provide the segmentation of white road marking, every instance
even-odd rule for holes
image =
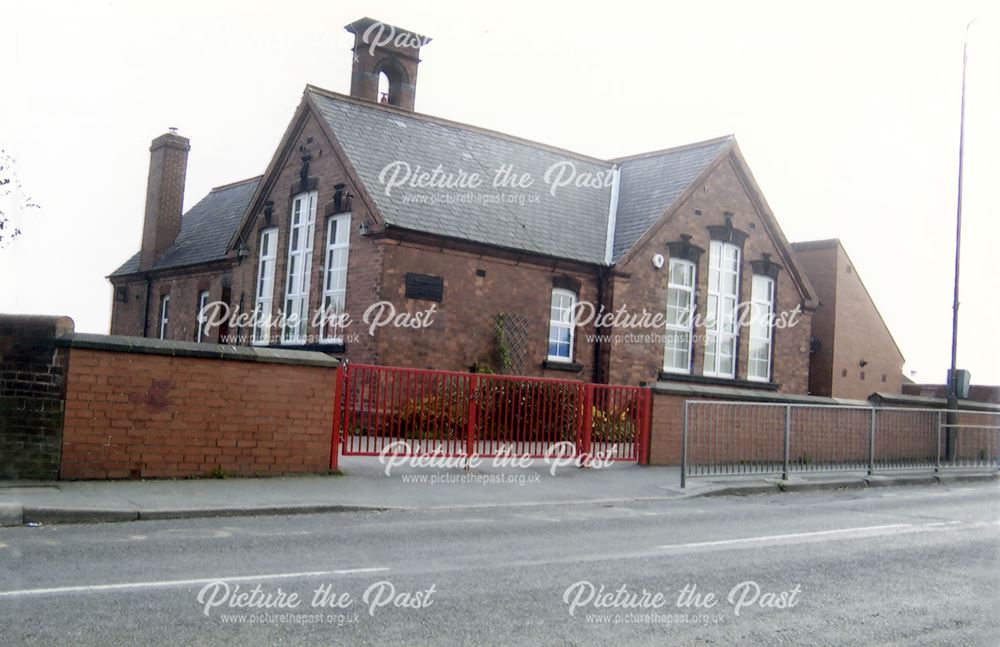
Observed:
[[[944,526],[953,525],[961,523],[960,521],[948,521],[946,522],[936,522],[924,524],[925,527],[937,527]]]
[[[274,532],[235,527],[225,527],[224,530],[232,535],[240,534],[258,537],[272,537],[295,536],[304,536],[312,534],[312,531],[303,530],[297,531],[285,531],[283,530]]]
[[[913,528],[914,524],[891,524],[887,525],[849,528],[831,530],[784,534],[701,542],[658,546],[657,549],[673,549],[728,545],[746,543],[776,541],[799,538],[855,533],[862,533],[883,530],[907,528]]]
[[[541,515],[542,514],[517,514],[513,516],[528,519],[534,521],[542,521],[554,523],[562,523],[565,519]]]
[[[389,571],[386,567],[365,568],[289,573],[266,574],[242,576],[222,576],[218,577],[181,580],[173,580],[103,584],[5,591],[0,591],[0,598],[72,593],[84,593],[180,587],[203,585],[218,581],[233,582],[301,578],[380,572]]]
[[[196,528],[176,528],[159,531],[155,534],[159,536],[167,536],[171,538],[196,539],[224,539],[232,537],[233,533],[224,529],[212,529],[208,528],[204,529]]]

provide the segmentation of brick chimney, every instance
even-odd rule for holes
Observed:
[[[162,254],[175,240],[180,230],[185,183],[187,158],[190,145],[188,138],[178,135],[174,127],[169,132],[153,139],[150,149],[150,162],[139,268],[142,272],[151,269]]]
[[[430,38],[368,18],[363,18],[345,26],[346,30],[355,35],[354,53],[351,86],[351,96],[369,101],[392,105],[410,111],[414,111],[415,91],[420,48],[430,42]],[[379,81],[383,72],[388,80],[388,88],[385,96],[380,96]]]

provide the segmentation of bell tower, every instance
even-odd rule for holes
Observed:
[[[346,30],[355,36],[350,96],[370,101],[386,104],[410,111],[414,111],[415,91],[420,48],[430,42],[430,38],[366,17],[345,26]]]

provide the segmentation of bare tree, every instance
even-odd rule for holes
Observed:
[[[38,208],[37,204],[23,192],[23,188],[16,172],[16,160],[4,150],[0,148],[0,248],[5,247],[22,233],[13,219],[26,209]],[[4,211],[5,205],[9,211]]]

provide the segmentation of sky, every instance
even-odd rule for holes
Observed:
[[[1000,276],[993,258],[999,232],[996,195],[1000,176],[1000,12],[989,1],[913,2],[635,2],[441,1],[249,3],[181,0],[136,2],[1,0],[0,7],[0,148],[15,157],[23,190],[41,206],[16,216],[23,236],[0,250],[0,312],[70,315],[79,331],[108,332],[112,293],[105,277],[139,248],[151,140],[172,126],[191,139],[185,202],[189,208],[213,187],[262,173],[308,84],[349,93],[352,37],[342,26],[366,15],[434,38],[421,52],[416,110],[604,158],[634,154],[733,133],[788,240],[840,238],[907,360],[904,373],[921,382],[944,382],[949,361],[963,39],[968,20],[979,18],[969,31],[965,175],[958,365],[971,371],[973,383],[1000,384],[1000,347],[992,338],[1000,329]]]

